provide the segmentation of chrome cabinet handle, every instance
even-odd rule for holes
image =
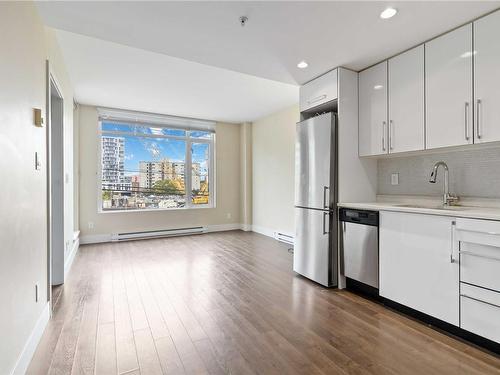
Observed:
[[[385,135],[386,131],[386,121],[383,121],[382,124],[382,129],[383,127],[382,134],[382,150],[385,151],[386,151]]]
[[[325,218],[325,217],[330,214],[327,212],[323,212],[323,235],[330,234],[328,233],[330,232],[326,231]]]
[[[473,252],[461,250],[460,252],[459,250],[459,254],[464,255],[466,255],[481,258],[489,260],[499,261],[500,263],[500,258],[496,257],[490,256],[485,255],[477,254]]]
[[[389,123],[388,136],[389,150],[393,150],[393,120],[390,120]]]
[[[469,112],[469,103],[467,102],[465,102],[465,116],[464,120],[465,130],[465,139],[468,141],[470,139],[468,122]]]
[[[477,230],[473,229],[463,228],[459,228],[459,231],[464,232],[478,233],[482,234],[491,235],[500,236],[500,232],[488,231]]]
[[[477,138],[480,139],[481,139],[482,135],[481,134],[481,125],[480,127],[481,121],[480,122],[481,118],[482,103],[481,99],[477,99],[477,109],[476,124]]]
[[[454,255],[455,239],[456,221],[452,221],[451,226],[451,244],[450,259],[450,263],[454,263],[455,262]]]
[[[328,186],[324,186],[323,191],[323,208],[328,209],[329,207],[329,200],[327,197],[327,194],[326,194],[329,189],[329,187]],[[328,201],[326,200],[328,199]]]
[[[493,303],[481,300],[477,298],[472,297],[462,293],[461,292],[460,297],[463,297],[469,299],[485,304],[498,308],[500,308],[500,305],[497,305]]]
[[[317,97],[307,101],[308,104],[312,104],[321,100],[325,99],[327,96],[328,95],[325,94],[321,95]]]

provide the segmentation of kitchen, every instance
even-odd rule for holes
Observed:
[[[500,1],[243,1],[26,1],[0,3],[1,93],[0,162],[3,174],[0,243],[0,293],[4,301],[0,310],[0,374],[115,374],[120,375],[213,374],[500,374],[500,31]]]
[[[359,161],[373,162],[363,198],[345,198],[342,182],[352,177],[353,169],[345,176],[335,170],[335,155],[342,167],[343,127],[342,104],[345,82],[341,79],[346,73],[340,68],[301,86],[302,122],[297,124],[296,204],[297,209],[294,266],[295,271],[325,286],[337,286],[359,291],[417,319],[499,353],[500,345],[500,208],[497,191],[500,131],[499,82],[500,47],[494,40],[500,33],[500,12],[496,11],[400,53],[359,72]],[[317,160],[332,148],[331,167],[325,157],[326,173],[318,168]],[[314,220],[302,213],[306,207],[323,215]],[[327,234],[331,243],[318,243]],[[331,131],[332,145],[324,143]],[[321,131],[324,123],[331,124],[326,132]],[[376,184],[376,192],[368,190]],[[338,109],[332,102],[338,100]],[[335,144],[340,150],[335,154]]]

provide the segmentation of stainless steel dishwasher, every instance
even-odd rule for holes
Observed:
[[[341,270],[347,278],[363,284],[378,290],[379,286],[379,260],[378,231],[379,217],[378,212],[353,209],[341,208],[339,214],[340,218],[342,235],[341,242]]]

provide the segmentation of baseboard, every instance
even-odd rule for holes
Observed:
[[[16,364],[11,372],[11,375],[21,375],[25,374],[27,370],[35,351],[40,340],[42,336],[46,326],[50,318],[50,307],[49,303],[47,303],[36,323],[34,328],[29,337],[18,359]]]
[[[260,234],[274,238],[274,234],[275,230],[260,226],[255,225],[251,225],[252,231]]]
[[[242,226],[241,224],[237,223],[232,223],[230,224],[224,224],[208,225],[207,228],[207,232],[216,232],[223,231],[240,230]]]
[[[84,235],[80,237],[80,244],[92,244],[110,242],[112,241],[112,234],[100,234],[96,235]]]
[[[65,262],[64,269],[64,278],[66,279],[68,273],[71,268],[72,265],[77,252],[78,252],[79,247],[80,243],[80,239],[77,237],[73,242],[73,246],[71,251],[68,257]]]
[[[240,229],[244,231],[252,231],[252,225],[250,224],[241,224]]]

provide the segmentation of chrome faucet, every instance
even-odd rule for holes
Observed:
[[[444,177],[443,198],[443,205],[446,206],[454,204],[458,201],[458,197],[454,194],[449,192],[449,169],[447,165],[444,161],[440,161],[436,163],[431,171],[429,182],[432,183],[436,183],[437,175],[439,166],[442,166],[444,170]]]

